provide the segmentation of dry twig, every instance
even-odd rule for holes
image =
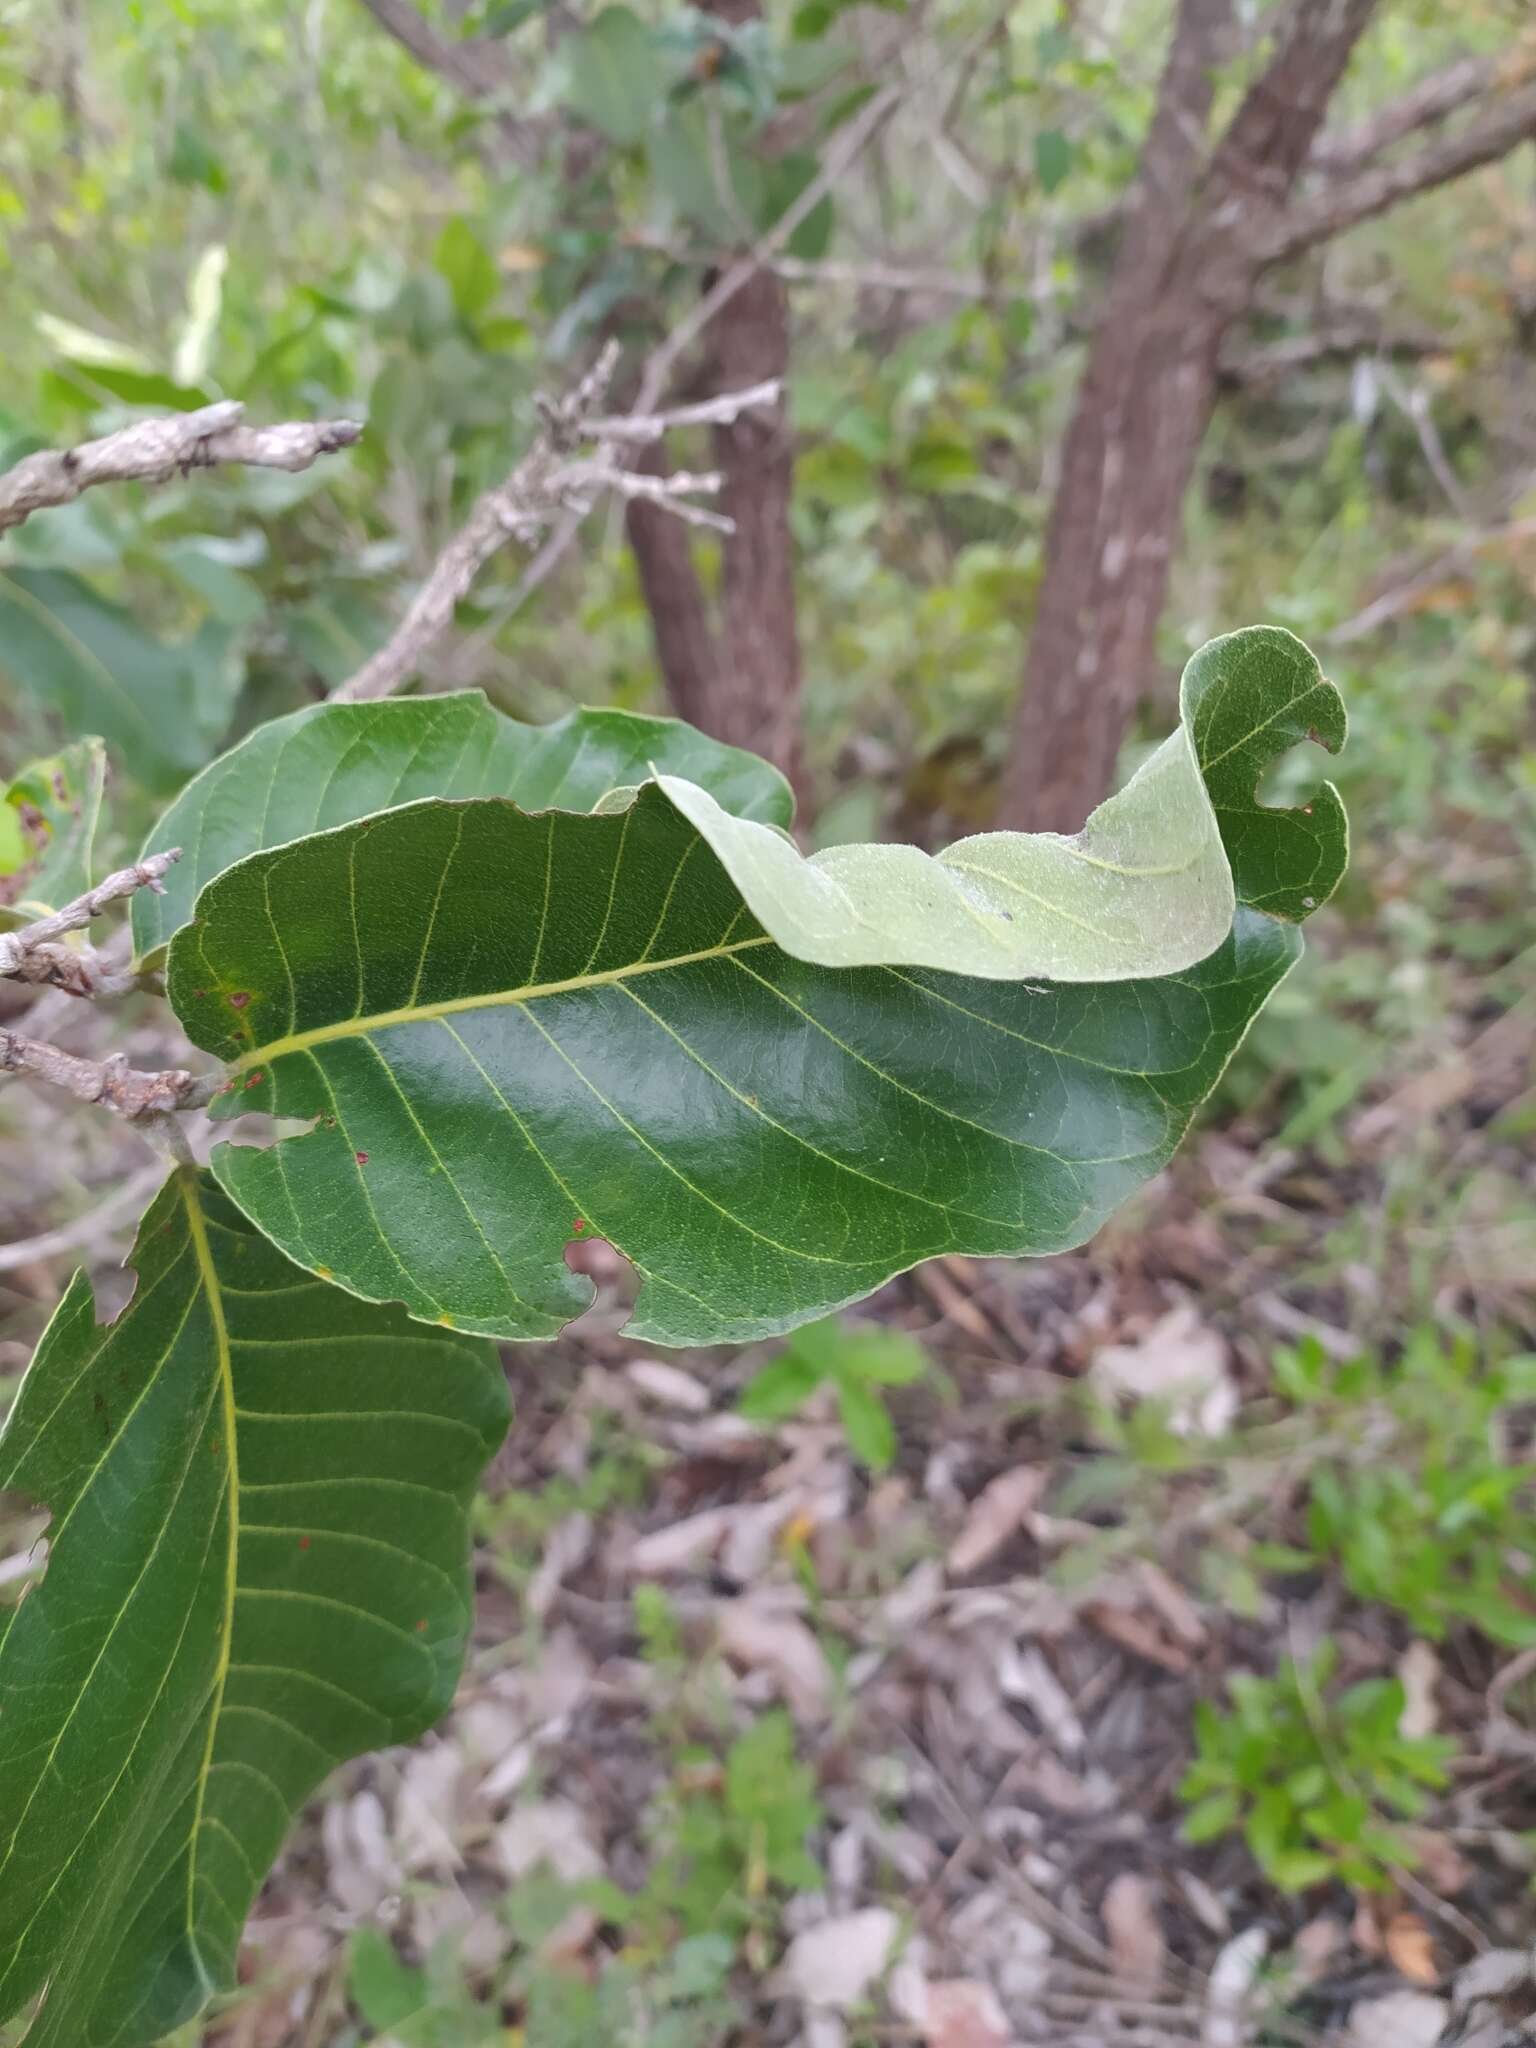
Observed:
[[[130,1068],[124,1055],[115,1054],[99,1061],[83,1058],[41,1041],[7,1030],[0,1030],[0,1072],[14,1072],[63,1089],[82,1102],[98,1104],[131,1121],[207,1104],[219,1082],[219,1076],[197,1076],[181,1068],[147,1072]]]
[[[561,399],[540,401],[544,426],[504,483],[482,494],[462,527],[445,546],[391,639],[331,695],[338,701],[360,701],[390,695],[408,679],[443,632],[484,565],[510,540],[534,546],[562,514],[572,531],[604,492],[646,500],[690,523],[730,531],[729,522],[691,500],[719,489],[718,475],[683,472],[664,477],[629,471],[619,464],[615,443],[652,441],[670,425],[730,422],[748,410],[777,400],[777,382],[764,383],[653,418],[608,418],[597,413],[618,366],[618,346],[612,342],[570,394]],[[591,457],[576,459],[575,450],[595,443]]]
[[[67,993],[86,997],[118,993],[137,985],[137,978],[105,965],[101,957],[89,948],[79,950],[57,943],[68,933],[86,926],[113,902],[129,897],[144,887],[162,894],[161,878],[182,855],[179,847],[143,859],[106,877],[102,882],[57,910],[11,933],[0,933],[0,977],[57,987]]]
[[[254,428],[243,425],[244,406],[237,401],[222,401],[191,412],[147,419],[72,449],[43,451],[29,456],[0,478],[0,532],[19,525],[36,511],[67,504],[95,485],[129,481],[161,483],[196,469],[231,463],[296,472],[310,467],[320,457],[356,442],[363,428],[350,420],[293,423]]]

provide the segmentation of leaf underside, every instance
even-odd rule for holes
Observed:
[[[162,816],[145,845],[146,854],[182,846],[183,856],[166,878],[163,897],[142,891],[133,901],[133,936],[138,956],[150,955],[190,918],[197,893],[211,877],[250,853],[423,798],[507,797],[530,811],[554,806],[587,812],[612,790],[645,782],[654,766],[708,785],[726,812],[784,827],[793,815],[793,796],[779,772],[747,752],[715,742],[679,721],[614,710],[578,710],[545,727],[520,724],[494,710],[479,691],[421,698],[315,705],[263,725],[196,777]]]
[[[43,1339],[0,1442],[0,1481],[51,1510],[49,1562],[0,1635],[0,2016],[45,1992],[28,2048],[131,2048],[160,2039],[232,1980],[244,1917],[300,1803],[342,1759],[417,1735],[449,1705],[470,1626],[468,1500],[506,1425],[506,1384],[490,1347],[419,1326],[320,1283],[287,1263],[206,1179],[178,1170],[148,1210],[135,1249],[136,1295],[115,1323],[97,1326],[89,1284],[78,1275]]]

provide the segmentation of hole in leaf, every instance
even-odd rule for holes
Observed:
[[[48,1561],[48,1544],[45,1533],[51,1520],[51,1510],[18,1491],[0,1490],[0,1611],[15,1607],[42,1578]]]
[[[1263,807],[1281,809],[1301,808],[1310,803],[1327,777],[1325,758],[1316,745],[1303,740],[1280,754],[1261,772],[1257,787],[1257,800]]]

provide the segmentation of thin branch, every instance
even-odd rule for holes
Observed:
[[[55,911],[13,932],[0,933],[0,977],[53,986],[80,996],[122,992],[122,988],[136,985],[135,979],[104,968],[98,956],[57,943],[67,934],[87,925],[113,903],[146,888],[163,895],[162,878],[182,853],[177,847],[112,873],[90,890]]]
[[[633,415],[595,419],[587,423],[587,433],[595,440],[656,442],[670,429],[699,425],[734,423],[746,410],[776,404],[782,388],[781,379],[770,378],[745,389],[668,410],[640,416]]]
[[[517,83],[503,43],[490,36],[455,38],[443,35],[410,0],[361,0],[364,7],[384,31],[409,52],[412,57],[469,99],[484,103],[511,96]],[[503,107],[493,108],[497,133],[506,158],[526,169],[536,167],[553,138],[557,124],[549,119],[520,119]]]
[[[59,1087],[83,1102],[101,1105],[132,1122],[206,1104],[221,1083],[219,1074],[199,1076],[178,1068],[149,1072],[132,1069],[121,1053],[96,1061],[76,1056],[48,1043],[8,1030],[0,1030],[0,1072],[13,1072]]]
[[[1506,94],[1467,125],[1413,154],[1341,182],[1327,184],[1318,195],[1276,220],[1261,244],[1265,263],[1287,260],[1409,198],[1456,179],[1500,158],[1522,142],[1536,136],[1536,82]]]
[[[331,695],[338,701],[358,701],[390,695],[418,669],[425,654],[446,629],[484,565],[511,539],[531,548],[558,522],[572,533],[598,497],[610,490],[629,500],[643,500],[693,524],[723,528],[722,517],[689,502],[690,496],[719,488],[719,478],[679,472],[675,477],[633,472],[620,467],[613,444],[624,438],[643,443],[653,438],[649,421],[615,420],[598,414],[618,364],[618,345],[611,342],[573,392],[560,400],[541,402],[545,425],[505,482],[480,496],[464,525],[443,549],[391,639]],[[765,383],[688,410],[710,420],[730,419],[777,398],[777,385]],[[590,458],[573,459],[573,451],[583,444],[596,444]]]
[[[1223,351],[1218,365],[1223,384],[1262,390],[1309,366],[1339,356],[1421,356],[1434,354],[1446,348],[1445,336],[1430,332],[1384,331],[1378,321],[1368,318],[1332,325],[1315,332],[1299,334],[1274,343],[1244,350]]]
[[[1334,175],[1355,174],[1391,147],[1426,128],[1437,125],[1498,82],[1505,59],[1468,56],[1424,77],[1398,98],[1351,127],[1323,132],[1316,140],[1308,160],[1308,169]]]
[[[156,483],[226,462],[295,472],[309,468],[320,457],[357,442],[363,428],[359,422],[341,420],[252,428],[242,425],[244,406],[236,401],[223,401],[191,412],[144,420],[74,449],[43,451],[29,456],[0,478],[0,531],[20,525],[35,511],[67,504],[95,485],[128,481]]]
[[[704,332],[717,313],[764,267],[771,267],[775,255],[851,167],[906,96],[903,86],[891,85],[880,90],[836,136],[817,173],[759,241],[726,270],[655,349],[645,365],[633,412],[640,416],[654,412],[680,358]]]

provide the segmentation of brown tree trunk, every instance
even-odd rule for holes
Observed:
[[[626,533],[634,554],[658,660],[674,713],[703,729],[709,729],[720,657],[710,618],[708,601],[695,564],[689,530],[674,514],[631,498],[625,508]],[[630,458],[633,468],[662,476],[671,470],[664,442],[635,450]]]
[[[734,423],[713,428],[714,458],[724,477],[720,505],[736,528],[723,542],[721,607],[723,619],[722,650],[707,726],[717,736],[761,753],[794,778],[799,762],[801,667],[796,611],[790,514],[793,484],[793,445],[783,398],[776,406],[744,414]],[[788,306],[784,285],[773,272],[761,269],[717,316],[710,329],[714,379],[719,390],[739,389],[787,373],[789,354]]]
[[[718,625],[713,624],[686,530],[677,521],[635,504],[627,513],[627,527],[651,618],[658,659],[674,709],[714,737],[759,752],[796,780],[800,763],[801,664],[796,615],[790,512],[793,484],[793,443],[783,399],[771,410],[759,408],[712,430],[714,461],[723,478],[719,507],[735,524],[724,538]],[[756,270],[717,313],[704,333],[705,372],[690,380],[691,395],[703,396],[788,376],[789,316],[786,288],[773,270]],[[760,17],[761,0],[704,0],[703,11],[733,24]]]
[[[1015,828],[1075,831],[1112,784],[1117,754],[1151,669],[1183,502],[1216,397],[1218,350],[1229,328],[1248,308],[1266,257],[1264,245],[1316,138],[1327,103],[1377,0],[1296,0],[1276,50],[1207,161],[1206,136],[1214,79],[1231,23],[1231,0],[1182,0],[1134,200],[1064,443],[1061,475],[1048,526],[1041,590],[998,822]]]

